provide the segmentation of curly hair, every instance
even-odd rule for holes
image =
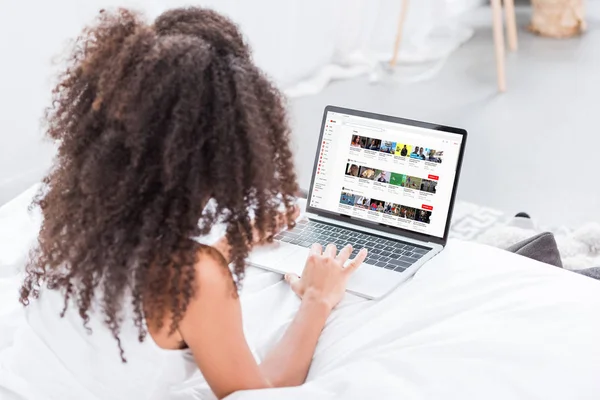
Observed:
[[[202,246],[191,238],[208,233],[217,221],[225,224],[236,289],[243,279],[246,258],[254,241],[267,240],[277,223],[277,215],[285,208],[286,222],[291,225],[297,186],[289,143],[289,129],[282,95],[252,63],[250,52],[235,24],[209,9],[187,8],[166,11],[151,24],[145,23],[140,15],[123,9],[112,12],[101,11],[95,22],[76,39],[65,70],[53,92],[53,102],[46,114],[46,134],[59,144],[55,163],[33,203],[41,208],[44,217],[37,244],[32,250],[19,298],[24,305],[37,296],[43,285],[64,292],[63,314],[72,303],[88,329],[90,305],[98,301],[105,323],[117,341],[124,362],[119,333],[124,307],[130,302],[141,342],[148,332],[144,320],[161,330],[165,316],[171,318],[170,333],[175,333],[196,290],[195,269]],[[210,200],[214,207],[205,207]]]

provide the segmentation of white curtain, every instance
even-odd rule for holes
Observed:
[[[315,93],[322,89],[329,81],[369,73],[373,80],[379,80],[386,72],[381,67],[391,56],[402,2],[407,0],[241,0],[203,0],[195,3],[212,8],[227,15],[239,24],[253,48],[256,62],[292,97]],[[480,0],[413,0],[409,3],[398,67],[401,73],[395,75],[402,80],[412,81],[429,78],[440,69],[448,55],[471,36],[472,31],[453,22],[455,16],[480,3]],[[157,12],[168,8],[189,4],[178,0],[156,0]]]

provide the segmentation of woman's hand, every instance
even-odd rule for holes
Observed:
[[[335,245],[329,244],[323,252],[320,244],[314,244],[311,249],[301,278],[292,274],[286,274],[285,279],[290,285],[292,289],[298,296],[304,300],[321,302],[327,305],[331,311],[342,299],[346,288],[347,282],[352,273],[361,265],[367,255],[367,249],[362,249],[353,260],[349,260],[352,249],[351,245],[346,246],[336,255],[337,251]]]

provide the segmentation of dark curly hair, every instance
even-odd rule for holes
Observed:
[[[64,292],[63,316],[70,303],[76,307],[87,329],[91,302],[98,301],[106,323],[118,343],[124,361],[119,335],[123,309],[131,301],[140,341],[146,336],[145,319],[161,329],[166,315],[171,318],[170,333],[175,332],[198,288],[195,283],[195,265],[203,247],[191,238],[208,233],[217,221],[225,224],[235,282],[238,288],[244,275],[245,261],[253,242],[266,239],[276,226],[279,213],[285,208],[286,222],[291,225],[297,186],[289,143],[289,132],[282,95],[252,63],[249,50],[235,24],[213,11],[199,8],[184,8],[165,12],[149,25],[138,14],[122,9],[112,12],[101,11],[94,24],[85,29],[74,45],[67,68],[53,92],[52,107],[47,110],[47,134],[59,144],[57,159],[33,205],[40,205],[44,218],[36,247],[32,251],[19,297],[24,306],[38,296],[41,285]],[[211,199],[215,207],[205,207]]]

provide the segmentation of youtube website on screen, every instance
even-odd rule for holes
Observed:
[[[451,199],[462,139],[463,135],[333,112],[328,112],[322,140],[320,146],[310,205],[318,209],[438,237],[443,237]]]

